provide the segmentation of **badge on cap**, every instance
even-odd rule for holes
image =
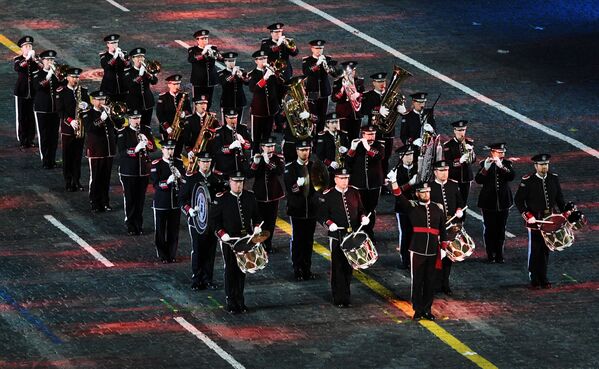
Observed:
[[[212,160],[211,156],[209,152],[200,152],[197,156],[200,161],[210,161]]]
[[[276,145],[276,141],[274,137],[269,137],[262,139],[260,143],[263,146],[274,146]]]
[[[119,41],[120,35],[118,34],[112,34],[105,36],[104,39],[105,42],[114,42]]]
[[[309,42],[310,45],[314,47],[322,47],[324,46],[326,42],[323,40],[313,40]]]
[[[328,122],[336,122],[340,119],[337,114],[338,113],[333,112],[328,114],[327,113],[326,120]]]
[[[106,99],[107,96],[106,95],[103,91],[99,90],[98,90],[91,93],[90,94],[91,97],[95,99]]]
[[[135,48],[128,54],[133,57],[141,55],[145,55],[146,53],[146,49],[144,48]]]
[[[238,116],[238,114],[236,110],[232,109],[229,109],[224,112],[224,113],[226,117],[233,118]]]
[[[424,182],[416,186],[416,191],[419,192],[430,192],[431,190],[431,189],[428,183]]]
[[[208,96],[206,95],[200,95],[194,98],[194,103],[198,104],[201,103],[207,103],[208,101]]]
[[[27,44],[32,44],[34,40],[33,37],[29,36],[25,36],[18,40],[17,45],[20,47]]]
[[[166,140],[162,140],[161,143],[162,147],[165,148],[169,149],[170,148],[175,148],[176,144],[176,141],[172,139],[168,139]]]
[[[242,172],[238,171],[230,175],[230,180],[237,181],[243,181],[245,178],[244,174]]]
[[[433,168],[436,170],[444,170],[449,168],[449,166],[445,160],[439,160],[441,161],[437,161],[433,164]]]
[[[178,74],[173,75],[169,76],[165,79],[168,82],[181,82],[182,78],[182,75]]]
[[[551,155],[549,154],[539,154],[534,156],[530,159],[536,164],[548,164],[551,157]]]
[[[203,37],[208,36],[210,32],[207,30],[197,30],[193,35],[194,38]]]
[[[414,102],[426,102],[428,93],[423,92],[419,92],[417,93],[411,94],[410,96]]]
[[[499,151],[503,152],[506,151],[506,143],[500,142],[502,143],[495,143],[488,145],[488,148],[491,150],[495,151]]]
[[[350,172],[345,168],[337,168],[334,173],[335,177],[347,178],[350,177]]]
[[[468,121],[466,120],[460,120],[456,121],[451,123],[451,124],[454,128],[455,129],[463,128],[465,129],[468,123]]]

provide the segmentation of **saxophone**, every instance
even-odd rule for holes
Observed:
[[[187,98],[187,92],[183,92],[181,95],[181,98],[177,106],[173,120],[171,125],[172,131],[169,135],[169,139],[178,140],[183,129],[180,121],[181,117],[180,116],[184,103]]]
[[[77,120],[78,127],[75,131],[76,138],[83,138],[85,134],[85,129],[84,124],[81,118],[81,113],[89,110],[89,104],[82,101],[81,87],[79,84],[76,89],[76,97],[75,116],[76,122]]]
[[[339,169],[344,167],[344,159],[341,153],[340,152],[341,143],[340,134],[337,132],[335,136],[335,161],[339,165]]]
[[[193,159],[188,161],[186,168],[187,173],[192,173],[198,169],[198,158],[197,154],[205,150],[208,142],[214,138],[214,128],[216,120],[216,115],[213,113],[208,113],[202,125],[199,133],[195,143],[192,149],[194,155]]]
[[[172,174],[175,178],[174,185],[177,192],[179,191],[179,182],[181,178],[181,174],[179,170],[174,166],[172,158],[170,158],[172,159],[167,161],[169,168]]]

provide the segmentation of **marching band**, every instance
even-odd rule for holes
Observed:
[[[533,156],[534,172],[523,176],[514,198],[509,185],[516,177],[512,162],[505,157],[506,142],[488,144],[489,153],[474,176],[471,167],[476,160],[473,139],[466,136],[468,121],[462,119],[451,123],[454,136],[442,143],[434,113],[436,102],[427,108],[428,92],[411,93],[411,109],[406,109],[400,84],[413,75],[395,65],[389,83],[385,71],[370,75],[372,90],[365,91],[364,79],[357,75],[357,61],[338,62],[324,53],[325,40],[309,41],[310,55],[302,58],[302,75],[293,75],[292,58],[299,54],[298,41],[283,34],[284,24],[277,22],[266,27],[270,34],[251,55],[256,66],[248,73],[237,65],[238,53],[221,51],[209,42],[210,30],[199,30],[193,35],[198,43],[188,49],[188,61],[191,65],[191,91],[183,91],[181,73],[165,77],[168,90],[160,94],[155,105],[152,86],[158,84],[161,65],[155,60],[147,61],[144,47],[122,52],[118,33],[105,36],[106,50],[99,54],[103,75],[99,90],[89,93],[79,80],[84,70],[54,63],[58,53],[50,49],[35,55],[32,36],[23,36],[18,42],[22,54],[14,58],[17,139],[22,148],[33,147],[36,126],[43,168],[55,168],[59,133],[61,137],[63,175],[67,192],[82,191],[81,163],[84,152],[89,162],[89,201],[94,214],[112,210],[109,199],[111,173],[115,156],[124,196],[125,225],[129,235],[142,235],[146,188],[152,183],[156,255],[164,263],[176,262],[181,218],[183,213],[191,240],[191,286],[192,290],[217,289],[213,276],[216,247],[219,243],[225,263],[224,285],[229,313],[245,313],[244,286],[246,274],[261,270],[268,262],[268,255],[276,251],[272,243],[280,202],[284,198],[291,225],[290,252],[295,281],[316,279],[311,263],[316,225],[327,228],[331,253],[331,287],[333,304],[342,308],[350,306],[350,284],[353,269],[366,269],[377,261],[375,226],[378,203],[383,193],[393,194],[399,237],[397,246],[401,259],[400,269],[411,269],[411,288],[414,319],[436,319],[431,310],[435,290],[451,296],[450,277],[451,265],[472,254],[476,245],[464,228],[471,181],[481,185],[478,203],[484,222],[484,242],[488,263],[505,263],[505,230],[509,212],[514,202],[528,229],[530,283],[533,288],[551,288],[547,275],[549,251],[569,247],[574,239],[572,232],[584,226],[584,215],[564,200],[557,175],[549,170],[549,153]],[[211,111],[216,86],[221,85],[220,116]],[[161,141],[158,145],[152,132],[154,109]],[[151,154],[159,147],[163,154],[152,161]],[[389,167],[394,151],[397,155],[397,166]],[[249,99],[249,119],[243,116]],[[226,67],[219,72],[217,62],[223,61]],[[253,192],[243,188],[251,180]],[[329,112],[329,99],[337,105]],[[395,137],[403,144],[395,148]],[[246,88],[253,96],[247,100]]]

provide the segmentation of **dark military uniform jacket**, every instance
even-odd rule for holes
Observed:
[[[396,180],[401,189],[402,193],[408,200],[412,200],[416,199],[415,192],[413,186],[409,184],[410,179],[417,174],[418,170],[417,164],[414,163],[410,168],[406,168],[403,164],[398,167],[397,168]],[[400,213],[401,211],[398,198],[395,198],[395,212]]]
[[[56,98],[56,108],[61,118],[60,131],[62,135],[73,136],[75,133],[73,128],[70,123],[77,118],[75,114],[78,104],[76,98],[76,89],[74,90],[66,86],[58,88]],[[88,93],[87,88],[81,86],[81,102],[86,102],[90,107],[90,99]]]
[[[267,54],[269,63],[273,63],[275,60],[280,59],[285,61],[287,65],[283,72],[283,79],[288,80],[293,76],[293,69],[290,60],[290,56],[293,57],[298,55],[299,51],[297,47],[291,49],[286,46],[285,42],[281,43],[281,45],[277,45],[275,41],[272,40],[272,38],[265,38],[261,40],[261,50],[264,50]]]
[[[220,104],[221,108],[229,108],[236,109],[244,107],[247,103],[247,102],[244,90],[244,84],[247,84],[248,79],[241,78],[238,76],[234,76],[231,71],[227,69],[223,69],[218,74],[219,81],[221,85],[222,89]]]
[[[143,76],[139,76],[139,70],[134,67],[130,67],[125,70],[124,75],[125,82],[128,90],[125,100],[128,109],[146,110],[153,108],[155,103],[153,94],[149,85],[153,85],[157,84],[158,80],[157,76],[149,73],[146,71]]]
[[[241,194],[235,195],[230,191],[223,192],[216,194],[215,206],[212,215],[217,236],[221,237],[226,233],[233,237],[238,237],[253,233],[253,228],[261,223],[262,219],[259,213],[255,195],[250,191],[243,190]]]
[[[449,164],[449,178],[461,183],[471,182],[473,179],[473,172],[471,166],[471,162],[467,161],[463,163],[460,163],[461,156],[466,153],[462,144],[461,144],[455,137],[443,144],[443,152],[444,158]],[[465,144],[473,145],[473,140],[465,137]],[[473,154],[471,159],[475,161],[475,155]]]
[[[173,121],[179,104],[184,95],[181,92],[174,96],[169,92],[160,93],[156,106],[156,114],[159,124],[161,134],[166,136],[166,131],[171,125]],[[192,113],[191,105],[187,95],[185,95],[181,111],[185,113],[186,117],[190,116]],[[179,123],[181,127],[185,124],[186,118],[181,118]]]
[[[119,174],[123,176],[148,176],[150,172],[150,161],[148,151],[154,151],[154,140],[150,128],[142,125],[138,132],[129,126],[128,126],[118,130],[117,145],[119,156]],[[139,142],[138,133],[146,135],[148,139],[148,148],[143,149],[136,153],[135,148]]]
[[[183,213],[188,216],[192,205],[192,197],[195,190],[196,186],[202,184],[206,186],[210,195],[211,201],[210,206],[213,206],[216,199],[217,194],[226,190],[226,186],[224,181],[219,175],[209,172],[206,176],[199,171],[192,174],[186,173],[182,182],[179,198],[179,204]]]
[[[111,54],[107,51],[100,53],[100,63],[104,72],[100,88],[100,90],[104,92],[108,95],[115,95],[127,93],[128,88],[124,78],[125,76],[124,70],[129,67],[129,61],[125,58],[119,57],[115,59],[113,54]]]
[[[116,128],[110,117],[103,122],[100,117],[103,111],[94,110],[96,108],[92,108],[87,112],[82,113],[82,120],[85,126],[86,134],[86,156],[91,159],[99,158],[114,157],[116,153]]]
[[[404,144],[411,143],[418,138],[421,138],[423,123],[428,123],[436,130],[436,123],[434,117],[433,110],[424,108],[420,114],[415,111],[416,110],[411,110],[404,114],[401,121],[400,138]],[[427,122],[422,122],[425,118]],[[428,118],[424,117],[428,115]]]
[[[281,182],[281,178],[285,169],[285,165],[283,156],[274,152],[267,165],[263,158],[258,165],[252,161],[250,168],[250,174],[254,179],[253,190],[255,194],[257,201],[262,202],[269,202],[278,200],[284,197],[285,195]]]
[[[266,81],[263,80],[265,70],[254,69],[250,73],[249,88],[253,95],[253,96],[250,108],[252,115],[263,117],[273,116],[280,111],[279,97],[283,87],[280,82],[280,79],[273,75]]]
[[[36,90],[34,98],[34,110],[41,112],[57,112],[56,108],[56,99],[59,88],[64,86],[65,82],[60,80],[53,74],[50,80],[46,80],[47,70],[39,69],[33,72],[34,83],[33,84]]]
[[[230,145],[237,139],[234,135],[234,131],[226,125],[218,128],[215,132],[215,137],[212,143],[212,151],[215,164],[215,169],[223,173],[228,174],[235,171],[244,171],[247,165],[247,161],[244,150],[249,150],[251,147],[250,135],[246,126],[242,124],[238,124],[236,128],[236,133],[241,135],[244,139],[245,143],[241,145],[241,148],[230,148]]]
[[[203,48],[196,46],[188,48],[188,60],[192,65],[192,71],[190,81],[194,86],[202,86],[206,87],[215,86],[218,82],[218,76],[215,63],[216,59],[212,58],[207,55],[202,55]],[[213,50],[217,50],[215,46]]]
[[[325,224],[327,227],[334,223],[339,227],[346,229],[333,232],[328,231],[328,236],[335,239],[341,240],[343,235],[357,230],[360,226],[361,220],[365,213],[358,190],[355,187],[349,186],[343,193],[335,187],[330,188],[324,191],[319,203],[319,219],[320,223]]]
[[[380,107],[382,99],[382,94],[373,89],[368,91],[363,94],[361,104],[360,114],[364,116],[368,116],[368,125],[372,125],[372,119],[373,115],[378,114]]]
[[[20,97],[31,98],[35,95],[34,78],[34,72],[40,69],[40,68],[36,61],[32,58],[28,60],[21,54],[13,59],[14,66],[14,70],[19,74],[14,89],[14,95]]]
[[[342,118],[347,118],[351,119],[356,120],[360,118],[360,111],[356,112],[353,108],[350,99],[342,85],[343,78],[336,79],[333,84],[331,100],[336,103],[336,107],[335,112]],[[355,77],[354,81],[357,92],[364,93],[364,79]],[[363,100],[363,96],[357,99],[359,100]]]
[[[541,220],[549,215],[555,213],[556,208],[561,212],[565,212],[565,203],[557,173],[548,172],[544,179],[534,173],[525,175],[522,179],[515,196],[515,204],[520,212],[526,219],[533,215],[537,220]]]
[[[337,131],[335,135],[327,130],[318,133],[315,151],[318,158],[328,167],[335,160],[336,152],[336,136],[338,136],[340,145],[347,149],[346,153],[340,154],[341,160],[340,166],[344,161],[350,146],[349,140],[346,131]]]
[[[385,153],[385,145],[380,141],[374,141],[370,146],[368,152],[360,142],[355,150],[349,149],[346,160],[346,167],[351,173],[350,184],[361,190],[364,189],[376,189],[383,185],[384,176],[382,167],[382,163]]]
[[[309,179],[313,163],[310,161],[305,165],[301,165],[296,159],[295,161],[287,163],[285,167],[284,178],[287,200],[287,215],[303,219],[316,218],[317,215],[318,195]],[[297,186],[297,179],[301,177],[307,178],[306,182],[301,186]]]
[[[150,178],[154,187],[153,208],[157,210],[170,210],[179,208],[179,189],[182,185],[181,181],[175,177],[175,182],[167,183],[168,179],[173,173],[168,162],[161,158],[152,161],[150,174]]]
[[[195,113],[187,118],[187,124],[186,124],[182,135],[184,138],[183,142],[187,152],[191,151],[195,145],[199,134],[204,123],[209,113],[205,113],[201,118],[199,114]],[[205,151],[212,152],[212,139],[207,145]],[[218,126],[218,122],[219,121],[215,120],[213,125]],[[212,128],[213,132],[216,128]]]
[[[443,205],[444,216],[446,220],[455,215],[457,209],[461,209],[464,207],[464,203],[457,182],[450,179],[448,179],[444,185],[435,180],[429,183],[431,189],[430,198],[432,202]]]
[[[316,65],[317,59],[312,56],[303,57],[302,64],[303,75],[306,76],[305,89],[308,100],[314,100],[320,98],[325,98],[331,95],[331,85],[328,76],[328,74],[322,64],[320,65]],[[331,62],[332,60],[330,56],[326,56],[326,61],[332,68]]]
[[[475,182],[482,185],[479,196],[478,203],[478,207],[482,209],[499,211],[509,209],[513,204],[513,199],[512,192],[509,186],[509,182],[515,178],[515,172],[509,160],[502,160],[503,168],[498,168],[493,162],[488,170],[484,170],[484,160],[480,162],[480,168],[475,177]]]

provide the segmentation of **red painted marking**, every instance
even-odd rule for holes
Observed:
[[[101,323],[93,323],[79,324],[77,329],[73,333],[78,336],[87,335],[133,334],[160,333],[180,332],[185,330],[177,323],[169,317],[165,317],[164,320],[136,321],[123,322]]]
[[[81,368],[87,367],[90,368],[94,368],[100,366],[100,363],[91,360],[78,358],[68,358],[70,359],[46,361],[34,360],[10,361],[4,361],[0,360],[0,368],[8,368],[12,369],[23,368],[66,368],[70,367]]]
[[[218,325],[208,325],[207,328],[227,340],[234,341],[270,342],[279,342],[292,341],[307,338],[307,335],[303,332],[279,326],[280,327],[250,326],[246,327]]]
[[[93,69],[85,71],[81,74],[80,78],[81,80],[90,81],[101,81],[103,77],[103,69],[99,68],[100,69]]]
[[[24,196],[14,195],[0,196],[0,210],[6,210],[23,208],[31,205],[26,205],[31,203],[31,200]]]
[[[18,25],[28,28],[36,30],[64,29],[70,25],[61,21],[37,19],[34,20],[20,20]]]

